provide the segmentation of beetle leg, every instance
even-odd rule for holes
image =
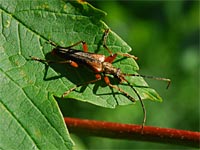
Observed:
[[[108,76],[104,76],[104,80],[106,84],[112,88],[113,88],[119,91],[120,92],[130,100],[133,102],[137,101],[130,95],[122,89],[115,85],[111,84],[109,79]],[[145,106],[139,94],[136,89],[132,86],[130,84],[127,80],[125,80],[130,86],[136,94],[139,99],[140,102],[142,106],[144,116],[142,124],[142,128],[141,129],[143,133],[143,129],[146,121],[146,111]]]
[[[29,56],[31,57],[31,60],[40,61],[38,62],[46,63],[44,62],[49,63],[58,63],[62,64],[67,63],[71,63],[71,60],[58,61],[48,60],[41,59],[33,56]]]
[[[68,49],[78,45],[81,44],[82,44],[82,47],[84,52],[88,52],[88,48],[86,42],[84,41],[80,41],[70,46],[66,47],[63,47],[67,49]]]
[[[52,41],[50,40],[48,41],[52,46],[57,47],[68,49],[78,45],[81,44],[82,44],[82,47],[84,52],[88,52],[88,48],[86,42],[81,40],[81,41],[78,42],[70,46],[66,47],[59,46],[55,43]]]
[[[107,47],[106,41],[110,30],[108,29],[106,29],[104,33],[103,42],[103,47],[109,52],[110,56],[107,57],[111,57],[115,55],[120,55],[126,57],[133,58],[131,59],[137,60],[138,58],[136,56],[128,54],[129,53],[122,53],[118,52],[115,54],[113,54],[111,50]],[[112,63],[114,59],[112,61],[111,60],[111,64]],[[110,61],[107,61],[109,62],[110,62]]]
[[[107,47],[107,43],[106,43],[109,31],[111,30],[107,29],[106,29],[103,36],[103,47],[108,51],[111,56],[113,56],[113,54],[111,50]]]
[[[108,77],[109,76],[104,76],[104,80],[106,84],[112,88],[113,88],[119,91],[120,92],[133,102],[137,101],[136,100],[126,92],[122,89],[117,86],[114,85],[110,83],[110,81]]]
[[[105,58],[105,62],[107,62],[112,63],[116,57],[118,55],[116,54],[112,55],[111,55]]]
[[[78,66],[79,65],[75,62],[70,60],[69,64],[73,67],[77,68]]]
[[[68,63],[69,64],[73,67],[78,67],[78,64],[76,62],[69,60],[58,61],[46,60],[41,59],[36,57],[31,57],[30,55],[31,59],[31,60],[40,61],[38,62],[47,63],[55,63],[64,64]]]
[[[96,79],[90,81],[80,84],[77,85],[63,93],[62,98],[63,98],[73,91],[77,88],[81,86],[88,85],[86,84],[94,83],[100,80],[101,80],[101,75],[99,74],[97,74],[95,75]]]
[[[135,56],[127,53],[122,53],[118,52],[115,54],[120,55],[126,57],[131,58],[135,60],[137,60],[139,58]]]

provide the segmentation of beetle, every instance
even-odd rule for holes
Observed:
[[[74,91],[77,88],[84,85],[96,82],[102,79],[102,76],[106,84],[110,87],[115,89],[120,92],[130,100],[134,102],[137,101],[132,96],[121,88],[111,83],[109,78],[108,75],[112,75],[113,77],[118,79],[119,83],[126,82],[133,90],[136,94],[141,104],[143,110],[144,118],[143,116],[142,128],[142,130],[144,126],[146,121],[146,111],[145,106],[138,92],[137,91],[129,82],[125,77],[128,76],[132,76],[149,78],[159,80],[167,81],[168,83],[167,88],[169,87],[171,80],[166,78],[161,78],[152,76],[148,76],[137,74],[130,74],[124,73],[120,70],[121,69],[116,67],[112,64],[115,59],[117,55],[121,55],[125,57],[129,57],[134,59],[137,60],[137,57],[134,56],[129,54],[123,53],[115,53],[113,54],[111,50],[107,47],[106,40],[108,36],[108,34],[110,30],[106,29],[103,36],[103,47],[107,50],[110,55],[106,57],[105,55],[88,52],[88,48],[86,42],[84,41],[80,41],[70,46],[66,47],[59,46],[54,43],[55,42],[49,41],[49,43],[53,46],[54,46],[53,50],[51,52],[52,55],[55,55],[63,59],[63,61],[59,61],[45,60],[35,57],[31,57],[32,60],[41,61],[39,62],[56,63],[67,63],[74,67],[78,67],[79,65],[83,65],[89,68],[94,73],[95,77],[95,79],[81,84],[76,85],[72,88],[65,92],[62,96],[63,97],[67,96],[70,92]],[[79,45],[80,44],[82,44],[83,50],[78,50],[72,47]]]

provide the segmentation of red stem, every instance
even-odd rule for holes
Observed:
[[[68,117],[64,118],[65,122],[66,123],[70,133],[84,134],[96,136],[107,137],[111,138],[126,139],[131,140],[146,141],[163,143],[167,143],[195,147],[199,147],[200,141],[200,132],[196,132],[183,130],[172,129],[166,128],[162,128],[149,126],[145,126],[143,130],[143,132],[141,132],[141,125],[125,124],[109,122],[90,120],[74,118],[66,118]]]

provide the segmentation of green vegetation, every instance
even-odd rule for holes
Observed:
[[[159,1],[151,2],[127,1],[123,2],[117,1],[105,1],[91,2],[96,8],[89,5],[55,0],[35,1],[21,1],[9,0],[11,1],[0,0],[0,23],[0,84],[1,88],[0,95],[0,147],[6,149],[13,149],[17,148],[22,149],[71,149],[72,143],[63,121],[61,113],[66,116],[133,124],[141,124],[143,118],[143,114],[140,103],[132,105],[126,105],[131,103],[128,99],[119,94],[112,95],[113,91],[102,82],[81,87],[75,92],[70,93],[69,97],[80,100],[76,101],[71,99],[67,100],[60,100],[59,97],[68,89],[79,83],[92,79],[91,73],[82,68],[79,71],[67,65],[51,65],[46,72],[45,64],[28,60],[30,56],[35,56],[40,58],[53,59],[49,54],[52,48],[46,41],[51,40],[62,46],[68,46],[80,40],[84,40],[88,43],[89,51],[109,55],[102,47],[100,42],[103,34],[103,29],[110,28],[113,32],[110,33],[108,39],[108,46],[114,51],[129,52],[131,46],[133,49],[130,53],[140,58],[137,62],[140,68],[139,73],[142,74],[170,78],[172,83],[169,89],[165,91],[166,83],[161,81],[147,80],[148,84],[152,88],[138,89],[140,94],[146,93],[141,97],[146,100],[153,95],[152,101],[144,100],[147,111],[147,125],[172,128],[199,131],[199,125],[199,23],[199,10],[197,1]],[[79,149],[124,149],[129,148],[133,149],[146,148],[181,148],[179,146],[119,140],[107,139],[103,138],[85,137],[85,135],[71,136]],[[129,71],[137,71],[138,67],[135,61],[129,59],[121,60],[120,56],[114,65],[119,66],[124,72]],[[141,78],[136,78],[130,82],[144,85],[145,83]],[[131,94],[130,88],[124,85],[120,86]],[[164,101],[161,104],[153,101],[161,101],[160,95]],[[117,104],[125,106],[119,106],[115,109],[108,109],[116,106]],[[124,40],[118,37],[119,34]],[[107,12],[107,17],[103,11]],[[86,101],[90,103],[83,103]]]

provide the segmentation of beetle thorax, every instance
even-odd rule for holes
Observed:
[[[120,69],[113,66],[111,63],[107,62],[103,62],[102,64],[103,72],[106,74],[110,74],[116,77],[121,81],[125,80],[124,79],[124,76]]]

